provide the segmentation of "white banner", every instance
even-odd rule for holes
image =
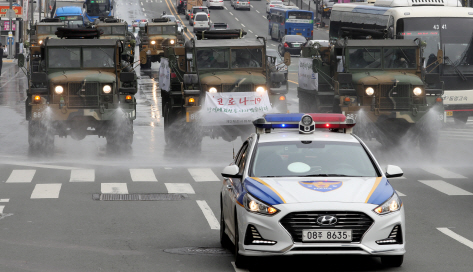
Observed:
[[[267,92],[264,93],[250,92],[208,93],[206,93],[205,103],[200,112],[201,121],[203,125],[252,125],[252,122],[256,119],[271,111],[272,109]]]
[[[313,60],[309,58],[300,58],[299,61],[298,79],[299,87],[308,90],[318,90],[318,73],[314,73],[312,69],[312,62]]]
[[[161,57],[160,63],[159,74],[159,85],[160,89],[167,91],[170,91],[170,71],[169,62],[167,58]]]

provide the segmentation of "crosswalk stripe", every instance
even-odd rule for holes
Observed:
[[[31,199],[41,199],[58,198],[62,184],[36,184],[34,189],[31,195]]]
[[[437,175],[443,178],[466,178],[466,177],[448,170],[441,167],[436,166],[432,166],[430,167],[422,167],[422,169],[435,175]]]
[[[213,212],[205,200],[196,200],[197,203],[201,209],[210,226],[211,229],[214,229],[219,230],[220,228],[220,224]]]
[[[157,180],[155,175],[153,169],[129,169],[130,171],[131,179],[135,182],[156,182],[159,180]]]
[[[473,242],[469,240],[447,228],[436,228],[440,231],[446,235],[454,239],[472,249],[473,249]]]
[[[405,194],[401,193],[401,192],[396,190],[397,194],[400,196],[407,196]]]
[[[191,175],[196,182],[213,181],[220,181],[220,179],[214,174],[210,168],[189,168],[188,170]]]
[[[469,192],[458,187],[448,183],[442,180],[420,180],[418,181],[437,190],[448,195],[473,195],[473,194]]]
[[[195,192],[191,185],[188,183],[165,183],[165,185],[168,191],[168,193],[180,193],[191,194],[195,194]]]
[[[81,169],[79,170],[71,170],[70,182],[94,182],[95,180],[95,170],[93,169]]]
[[[36,170],[13,170],[6,182],[7,183],[30,183],[32,180],[35,174]]]
[[[5,203],[9,202],[9,199],[0,199],[0,203]]]
[[[3,214],[3,209],[4,211],[5,206],[1,205],[0,208],[0,214]]]
[[[101,193],[106,194],[104,193],[115,194],[128,194],[127,184],[125,183],[101,183]]]

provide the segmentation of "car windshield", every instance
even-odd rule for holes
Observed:
[[[304,36],[298,35],[286,35],[286,41],[289,42],[305,42],[307,41]]]
[[[384,68],[395,69],[416,69],[416,48],[384,48],[383,54],[384,62]]]
[[[312,13],[304,11],[289,11],[288,14],[288,19],[299,19],[312,20]]]
[[[262,58],[263,60],[262,52],[262,48],[255,48],[251,49],[247,48],[244,48],[240,49],[232,49],[232,68],[253,68],[262,67]]]
[[[93,68],[91,67],[97,68],[101,67],[110,68],[114,68],[114,59],[113,61],[114,53],[114,48],[108,47],[107,48],[103,47],[99,47],[97,48],[83,48],[83,67],[88,68]]]
[[[224,68],[228,69],[229,65],[229,49],[216,49],[206,48],[204,49],[196,49],[197,62],[196,60],[198,70],[199,69],[220,69]]]
[[[322,177],[337,176],[378,177],[377,172],[369,156],[363,147],[358,143],[335,142],[331,141],[322,142],[308,141],[283,141],[281,142],[259,143],[255,152],[250,170],[251,176],[258,177],[281,177],[324,176]]]
[[[362,69],[366,69],[381,68],[381,49],[375,48],[361,48],[355,49],[351,48],[353,49],[349,49],[349,68]]]
[[[64,47],[60,48],[48,48],[48,64],[49,68],[80,68],[80,48],[76,47]]]

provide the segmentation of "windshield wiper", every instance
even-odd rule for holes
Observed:
[[[458,68],[450,59],[448,56],[444,56],[444,58],[448,63],[449,61],[450,67],[451,65],[453,69],[462,79],[462,80],[466,81],[467,79],[464,75]]]

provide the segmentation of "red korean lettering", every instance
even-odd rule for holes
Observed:
[[[234,99],[235,98],[230,98],[229,101],[228,105],[236,105]]]
[[[220,98],[217,100],[219,105],[223,105],[223,98]]]

